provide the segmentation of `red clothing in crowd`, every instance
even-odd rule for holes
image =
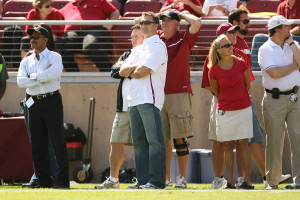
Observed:
[[[185,4],[181,3],[180,3],[174,7],[172,7],[180,12],[184,11],[185,10],[189,11],[190,13],[194,15],[199,16],[191,7]],[[165,7],[166,7],[173,3],[175,1],[173,0],[166,0],[164,4],[163,3],[162,8]],[[201,2],[198,0],[189,0],[193,3],[198,6],[201,6],[202,8]]]
[[[280,15],[284,16],[287,19],[300,19],[300,1],[298,0],[296,0],[293,6],[291,7],[289,6],[288,1],[289,0],[283,1],[285,2],[280,3],[277,9],[277,14]],[[293,24],[292,26],[291,24],[291,28],[298,26],[297,24]]]
[[[248,45],[244,39],[238,36],[237,35],[236,40],[237,40],[235,45],[233,46],[236,47],[236,48],[241,50],[246,54],[247,54],[249,60],[250,66],[252,66],[252,62],[251,53],[250,49]]]
[[[165,39],[163,31],[159,31],[160,39],[166,44],[168,53],[168,58],[167,73],[165,87],[165,94],[172,94],[188,92],[192,93],[192,89],[190,83],[190,72],[189,61],[191,48],[193,48],[195,42],[200,32],[200,31],[193,35],[191,35],[189,31],[189,27],[188,26],[185,32],[177,32],[173,37],[169,39]]]
[[[64,18],[62,14],[57,9],[53,8],[52,7],[51,12],[46,18],[46,20],[64,20]],[[59,35],[59,36],[64,34],[64,25],[52,25],[51,28],[54,35]],[[30,10],[26,18],[28,20],[41,20],[39,13],[35,10],[37,9],[34,9]],[[26,25],[25,29],[25,33],[27,33],[27,31],[29,28],[33,28],[34,27],[30,25]]]
[[[250,62],[247,55],[242,51],[236,48],[233,48],[234,54],[234,55],[243,60],[244,60],[248,67],[250,74],[250,80],[251,82],[255,80],[255,78],[252,71]],[[207,66],[209,61],[209,56],[207,56],[204,63],[203,68],[202,79],[201,86],[202,88],[209,87],[210,87],[209,77],[208,76],[209,70]]]
[[[108,18],[110,18],[111,14],[116,10],[117,10],[111,3],[106,0],[84,0],[78,5],[76,1],[69,2],[68,4],[63,7],[60,11],[63,15],[66,21],[67,20],[104,20]],[[84,26],[85,25],[66,25],[65,28],[65,33],[69,30],[77,30],[81,28],[86,28],[95,27],[95,25]]]
[[[231,69],[227,70],[222,69],[218,64],[218,63],[211,67],[209,71],[209,78],[218,81],[219,89],[219,95],[218,99],[217,108],[219,110],[231,111],[244,109],[252,105],[249,96],[244,80],[244,72],[249,68],[244,61],[240,59],[234,59],[234,63]]]

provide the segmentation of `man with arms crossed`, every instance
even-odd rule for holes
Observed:
[[[263,100],[263,113],[266,135],[266,174],[268,185],[267,189],[277,189],[280,182],[282,170],[282,156],[286,128],[288,133],[291,146],[291,153],[293,184],[286,186],[287,189],[300,189],[300,130],[299,115],[300,117],[300,103],[298,99],[300,96],[300,92],[299,88],[300,84],[300,47],[298,43],[292,39],[289,25],[293,24],[293,20],[288,20],[281,15],[277,15],[268,20],[269,40],[260,47],[258,55],[258,61],[261,68],[265,92]]]
[[[132,189],[144,188],[146,189],[165,188],[166,168],[166,155],[165,142],[163,134],[160,110],[162,109],[164,98],[164,91],[166,74],[168,58],[167,49],[165,45],[159,38],[157,34],[157,29],[159,25],[159,18],[153,12],[147,12],[142,14],[140,23],[144,38],[141,51],[139,51],[139,58],[137,64],[122,67],[119,74],[126,77],[130,76],[132,78],[130,83],[128,96],[127,96],[129,108],[130,123],[132,130],[132,135],[136,167],[136,173],[138,182],[134,185],[127,188]]]

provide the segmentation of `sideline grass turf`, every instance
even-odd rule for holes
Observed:
[[[300,190],[288,190],[284,189],[286,185],[280,185],[278,190],[265,190],[262,184],[254,184],[256,189],[254,190],[214,190],[210,189],[211,184],[188,184],[188,189],[183,189],[167,188],[163,190],[127,190],[126,187],[130,184],[121,184],[121,189],[107,190],[98,190],[94,189],[95,184],[80,184],[76,185],[72,185],[70,190],[44,189],[24,189],[20,186],[8,186],[10,185],[0,186],[0,200],[17,200],[21,199],[28,200],[76,200],[92,200],[97,199],[106,200],[131,200],[135,199],[144,200],[184,200],[188,199],[215,200],[236,200],[234,199],[243,200],[296,200],[300,199]]]

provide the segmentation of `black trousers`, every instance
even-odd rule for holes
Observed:
[[[111,70],[111,65],[110,60],[108,57],[107,52],[111,51],[112,47],[112,39],[109,31],[104,27],[100,26],[98,27],[88,28],[84,28],[74,31],[69,31],[61,37],[57,38],[56,43],[57,48],[62,56],[64,68],[68,71],[79,71],[77,63],[74,60],[74,54],[79,53],[83,53],[86,57],[94,62],[101,72],[106,72]]]
[[[62,99],[61,94],[57,92],[52,96],[42,99],[34,99],[35,103],[28,109],[29,113],[29,128],[31,133],[32,151],[33,160],[35,169],[39,175],[40,185],[45,187],[49,187],[52,185],[50,163],[48,151],[48,139],[49,137],[55,149],[55,153],[58,166],[58,173],[57,184],[69,186],[69,170],[67,154],[66,141],[63,124],[63,112]]]

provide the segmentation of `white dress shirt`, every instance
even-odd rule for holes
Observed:
[[[212,5],[220,4],[221,5],[227,10],[230,12],[235,8],[237,8],[237,1],[235,0],[205,0],[203,6],[203,12],[207,14],[209,10],[209,6]],[[212,16],[225,16],[225,12],[224,14],[222,11],[215,9],[213,9],[211,13]]]
[[[26,90],[27,94],[32,95],[47,94],[45,93],[53,92],[60,89],[60,85],[61,75],[63,69],[62,58],[57,52],[50,51],[46,48],[44,51],[39,54],[40,60],[36,59],[36,54],[35,52],[21,61],[18,73],[17,80],[18,86],[21,88],[27,88]]]
[[[140,79],[131,79],[130,84],[128,98],[128,102],[129,106],[135,106],[148,103],[152,104],[156,107],[161,110],[164,102],[164,89],[166,77],[167,64],[168,60],[168,56],[167,49],[164,42],[160,40],[158,35],[155,35],[148,38],[144,39],[139,52],[139,56],[138,65],[146,67],[151,69],[151,73]]]

